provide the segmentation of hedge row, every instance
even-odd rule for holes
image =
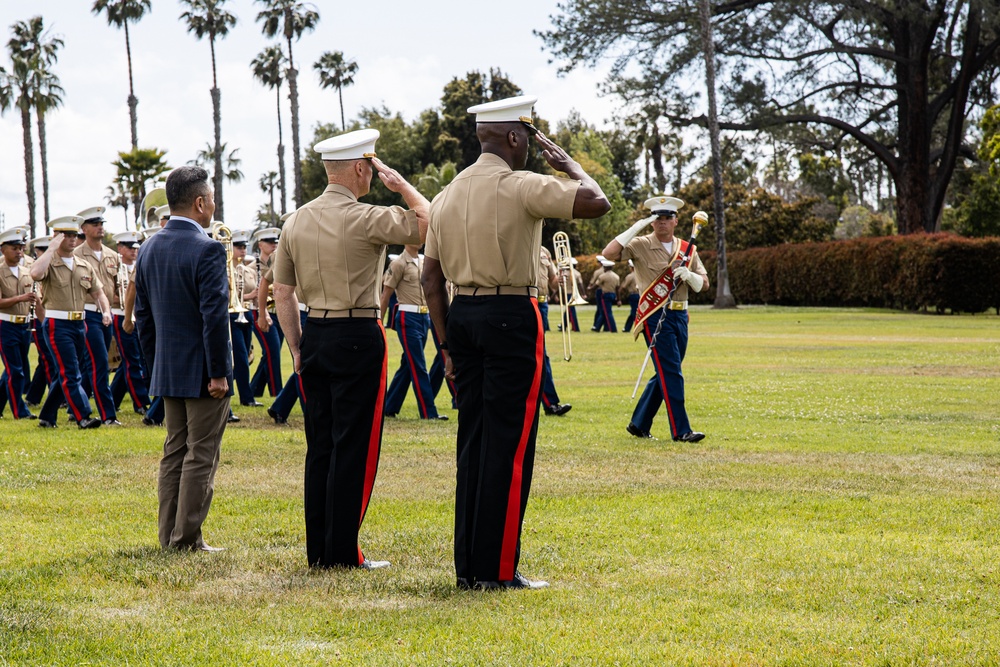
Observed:
[[[844,241],[792,244],[732,252],[727,255],[731,291],[738,303],[830,307],[876,307],[909,310],[927,310],[977,313],[992,309],[1000,315],[1000,238],[967,238],[943,233],[855,239]],[[694,303],[714,303],[716,286],[716,252],[705,249],[698,252],[707,268],[712,288],[691,298]],[[593,257],[581,257],[579,267],[586,281],[597,264]],[[614,270],[624,276],[628,270],[627,264],[618,263]]]

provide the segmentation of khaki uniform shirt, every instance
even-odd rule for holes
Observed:
[[[607,269],[597,277],[596,282],[597,286],[605,293],[616,293],[620,282],[619,276],[612,269]]]
[[[416,213],[397,206],[386,207],[359,203],[349,189],[340,185],[328,185],[323,194],[300,208],[285,224],[274,262],[274,281],[281,284],[301,287],[300,298],[311,309],[336,310],[359,309],[380,309],[380,273],[387,244],[416,245],[421,243]]]
[[[102,255],[99,261],[91,248],[84,242],[75,249],[73,253],[76,258],[81,259],[89,264],[99,278],[109,304],[114,304],[117,300],[117,275],[121,259],[117,252],[105,246],[102,247]],[[97,304],[96,299],[90,294],[86,294],[85,304]]]
[[[457,286],[536,286],[543,219],[547,217],[570,219],[580,181],[522,171],[513,171],[505,161],[494,154],[483,153],[475,163],[463,170],[431,203],[431,219],[425,249],[425,256],[439,260],[444,276]]]
[[[405,252],[391,262],[383,278],[383,285],[392,288],[395,292],[399,303],[405,305],[426,306],[423,292],[420,284],[421,264],[419,257],[413,258]]]
[[[680,243],[676,236],[673,242],[673,252],[668,254],[659,240],[652,234],[633,238],[623,250],[621,260],[625,261],[629,259],[633,260],[637,282],[641,290],[645,290],[671,263],[679,254]],[[690,270],[701,275],[707,279],[707,272],[695,249],[689,266]],[[689,287],[686,282],[681,281],[673,297],[673,301],[678,302],[688,300]]]
[[[621,285],[621,289],[626,295],[637,294],[640,292],[637,282],[635,272],[631,271],[625,278]]]
[[[546,247],[541,246],[538,268],[537,285],[540,297],[547,297],[550,292],[550,280],[552,276],[556,275],[556,270],[549,251]]]
[[[93,296],[104,289],[104,285],[96,274],[91,264],[74,257],[74,266],[72,270],[63,262],[63,258],[57,255],[52,259],[45,273],[39,283],[42,289],[42,304],[46,310],[83,311],[88,297],[93,304]]]
[[[5,299],[19,296],[32,291],[33,280],[30,275],[30,265],[17,265],[18,276],[14,275],[10,267],[0,258],[0,297]],[[29,301],[22,301],[4,309],[0,309],[0,313],[11,315],[28,316],[30,307]]]
[[[581,272],[575,268],[572,268],[572,274],[577,286],[577,290],[581,295],[585,293],[585,288]]]

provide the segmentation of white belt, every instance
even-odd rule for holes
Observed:
[[[45,314],[47,318],[76,321],[80,321],[84,319],[83,311],[70,311],[50,309],[46,309]]]
[[[85,304],[83,308],[87,311],[94,312],[101,312],[97,304]]]
[[[306,312],[308,311],[308,307],[304,303],[300,303],[299,302],[298,307],[301,312]]]
[[[427,306],[422,306],[406,304],[398,304],[398,310],[404,312],[409,312],[425,314],[429,312]]]
[[[688,301],[671,301],[667,306],[669,310],[673,310],[678,311],[687,310],[688,306]]]
[[[112,315],[115,315],[124,317],[125,313],[124,309],[116,308],[112,308],[111,311]]]
[[[9,322],[16,324],[26,324],[28,321],[28,317],[24,315],[13,315],[2,313],[0,313],[0,321],[4,321]]]

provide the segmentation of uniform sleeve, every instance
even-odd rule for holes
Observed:
[[[635,237],[623,249],[619,261],[625,262],[630,259],[636,259],[638,252],[637,253],[638,245],[638,239],[641,237]]]
[[[433,215],[432,217],[432,221],[428,228],[424,249],[424,256],[437,260],[439,259],[438,245],[436,229]]]
[[[693,252],[692,257],[690,264],[690,269],[692,272],[700,274],[707,277],[707,271],[702,262],[698,254],[696,248]]]
[[[581,183],[575,180],[532,173],[524,173],[519,190],[521,202],[527,212],[536,219],[547,218],[555,218],[572,219],[576,195]]]
[[[383,285],[392,288],[394,291],[398,286],[404,275],[405,263],[401,264],[398,259],[391,262],[384,276]]]
[[[89,271],[92,278],[92,286],[90,290],[89,289],[90,294],[95,295],[103,291],[103,284],[98,274],[90,265],[85,263]],[[76,261],[82,261],[80,258]]]
[[[291,243],[289,239],[292,229],[287,224],[283,239],[276,250],[271,272],[274,284],[275,283],[293,286],[297,285],[295,271],[295,266],[291,254]]]
[[[416,212],[397,206],[367,206],[364,216],[365,230],[369,241],[376,244],[420,245],[420,238]]]

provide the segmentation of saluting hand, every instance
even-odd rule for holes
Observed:
[[[373,157],[371,161],[373,165],[377,169],[379,177],[383,183],[390,191],[399,193],[404,186],[409,184],[397,171],[389,167],[377,158]]]
[[[534,138],[542,148],[542,156],[553,169],[566,173],[574,166],[578,164],[572,159],[567,152],[549,139],[543,134],[540,131]]]

